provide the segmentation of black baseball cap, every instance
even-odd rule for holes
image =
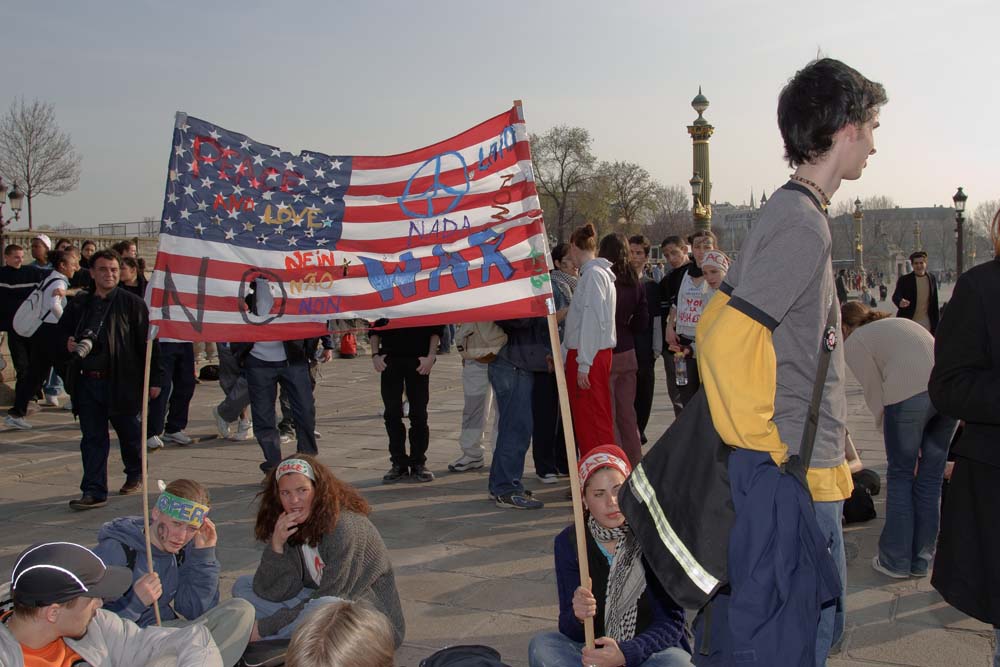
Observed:
[[[66,542],[51,542],[33,545],[20,554],[13,569],[11,580],[11,592],[19,605],[39,607],[67,601],[81,596],[114,599],[124,594],[132,584],[132,573],[128,568],[106,565],[93,551],[77,544]]]

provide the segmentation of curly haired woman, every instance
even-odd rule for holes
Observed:
[[[239,577],[234,585],[233,596],[246,599],[255,607],[257,619],[251,641],[267,638],[288,638],[309,613],[323,605],[343,600],[368,602],[389,619],[393,627],[396,647],[403,642],[405,625],[392,567],[382,538],[367,517],[371,508],[356,489],[336,478],[329,469],[311,456],[299,454],[284,460],[268,474],[261,496],[255,527],[255,538],[266,545],[255,575]]]

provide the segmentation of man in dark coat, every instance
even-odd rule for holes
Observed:
[[[73,411],[79,418],[82,435],[81,448],[83,463],[82,498],[70,501],[71,509],[84,510],[105,506],[107,495],[107,463],[110,447],[108,423],[116,430],[125,469],[126,481],[119,492],[123,496],[141,491],[141,448],[144,441],[139,418],[144,398],[142,391],[149,320],[146,304],[139,297],[118,288],[121,264],[119,255],[112,250],[101,250],[91,257],[91,270],[96,285],[93,293],[81,293],[69,303],[60,321],[61,347],[71,353],[65,382],[72,399]],[[154,340],[150,370],[150,398],[156,398],[160,391],[160,368],[157,347]]]
[[[938,290],[937,282],[933,275],[927,272],[927,253],[923,251],[916,251],[909,256],[914,271],[900,277],[891,299],[898,309],[897,316],[913,320],[925,327],[931,334],[935,333],[939,319]]]

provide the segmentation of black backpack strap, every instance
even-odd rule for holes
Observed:
[[[837,329],[839,304],[838,300],[831,294],[828,316],[821,344],[817,373],[814,383],[811,402],[798,455],[804,470],[808,470],[811,460],[816,435],[818,428],[820,406],[833,349],[836,347],[839,333]]]

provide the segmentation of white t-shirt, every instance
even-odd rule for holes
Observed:
[[[268,342],[256,342],[250,352],[250,354],[261,361],[276,362],[284,361],[287,359],[283,341],[270,341]]]
[[[58,289],[68,290],[69,286],[69,280],[61,273],[55,271],[44,279],[49,283],[44,292],[42,300],[43,308],[49,311],[42,321],[43,323],[54,324],[58,323],[60,319],[67,300],[65,296],[57,296],[53,293]]]
[[[311,578],[318,588],[320,585],[325,564],[320,555],[318,549],[307,544],[302,544],[301,548],[304,562]]]
[[[676,333],[694,340],[697,325],[704,307],[711,295],[707,282],[703,278],[697,286],[688,273],[684,275],[678,292],[677,301]]]

